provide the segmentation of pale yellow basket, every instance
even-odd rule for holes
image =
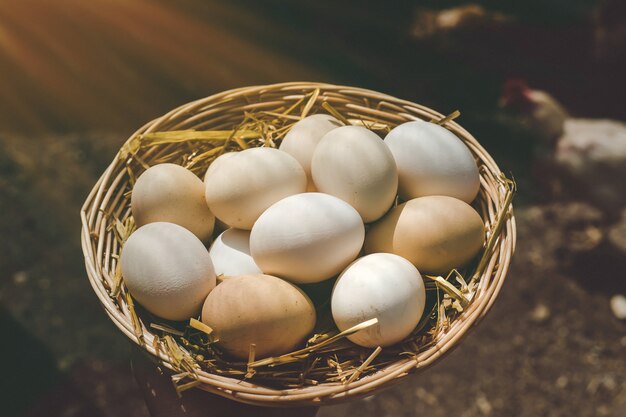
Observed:
[[[110,318],[123,333],[173,371],[180,372],[180,364],[155,343],[155,335],[150,327],[136,321],[129,308],[129,297],[113,290],[116,285],[116,271],[120,246],[115,232],[130,215],[129,189],[133,180],[127,166],[132,163],[147,166],[162,162],[181,163],[189,158],[190,148],[185,142],[164,144],[144,149],[136,147],[137,138],[146,133],[176,131],[185,129],[208,130],[231,129],[243,120],[244,113],[290,106],[308,95],[311,99],[306,110],[309,114],[321,111],[321,105],[326,101],[341,114],[352,120],[370,121],[393,126],[411,120],[441,120],[443,115],[424,106],[366,89],[307,82],[295,82],[262,86],[246,87],[220,93],[182,106],[148,123],[132,135],[92,189],[81,210],[82,229],[81,238],[87,272],[91,285]],[[510,202],[511,192],[498,166],[472,135],[455,122],[449,121],[443,125],[464,141],[475,157],[480,168],[481,186],[476,206],[481,214],[487,231],[487,243],[475,294],[469,305],[433,337],[434,341],[427,349],[418,351],[413,356],[398,356],[397,360],[373,373],[364,375],[350,383],[330,382],[293,388],[280,389],[259,385],[251,381],[213,374],[200,369],[194,370],[198,388],[238,401],[264,406],[289,406],[320,405],[370,395],[432,365],[455,347],[469,331],[489,310],[496,298],[506,277],[516,240],[515,222]]]

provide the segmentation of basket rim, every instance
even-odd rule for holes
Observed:
[[[221,396],[250,404],[268,406],[294,406],[327,404],[370,395],[430,366],[452,350],[489,311],[504,282],[515,247],[516,235],[515,220],[512,207],[510,207],[496,247],[481,278],[489,277],[487,285],[477,292],[476,297],[464,312],[457,317],[448,330],[428,349],[413,358],[401,359],[376,372],[346,384],[336,382],[298,388],[280,389],[269,388],[238,379],[199,371],[200,384],[199,388]],[[356,87],[310,82],[288,82],[284,83],[243,87],[217,93],[182,105],[147,123],[130,136],[129,140],[142,133],[158,131],[169,123],[167,130],[175,130],[182,125],[219,112],[222,105],[238,99],[281,93],[283,101],[302,97],[304,93],[318,88],[324,93],[319,96],[328,101],[339,100],[346,96],[354,96],[367,100],[375,100],[396,112],[390,113],[352,103],[346,105],[350,110],[399,119],[403,121],[444,116],[425,106],[371,90]],[[128,307],[122,303],[121,310],[111,298],[105,286],[109,272],[95,261],[109,255],[115,245],[104,238],[106,230],[105,212],[95,203],[117,198],[112,194],[123,179],[125,172],[114,173],[119,162],[117,154],[113,161],[100,177],[88,195],[81,209],[81,244],[85,260],[86,271],[91,285],[110,319],[131,340],[160,361],[166,367],[174,371],[171,358],[162,351],[155,350],[151,333],[144,328],[143,344],[138,338],[128,317]],[[445,126],[462,139],[493,177],[501,172],[493,159],[474,137],[456,122],[450,121]],[[485,186],[481,173],[481,190]],[[496,187],[496,197],[501,197]],[[259,101],[260,104],[276,103]]]

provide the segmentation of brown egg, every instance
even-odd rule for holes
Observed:
[[[297,287],[281,279],[268,275],[259,274],[230,277],[222,282],[210,293],[205,302],[202,313],[202,321],[213,329],[219,341],[219,346],[227,353],[239,359],[248,360],[250,345],[256,343],[255,358],[260,358],[279,355],[294,350],[312,332],[315,325],[316,315],[314,305],[306,294]]]
[[[180,225],[195,234],[200,240],[205,242],[209,240],[214,228],[215,218],[207,206],[204,196],[204,184],[195,174],[181,166],[169,163],[164,163],[152,166],[140,175],[133,188],[131,199],[131,207],[133,216],[138,227],[155,222],[168,222]]]
[[[468,204],[455,198],[444,196],[428,196],[413,199],[396,207],[371,227],[366,236],[364,248],[366,254],[381,252],[394,253],[411,261],[421,273],[432,274],[444,274],[455,268],[459,268],[472,259],[482,247],[484,239],[484,224],[478,213]]]

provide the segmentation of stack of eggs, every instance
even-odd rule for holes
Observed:
[[[349,336],[350,341],[365,347],[388,346],[404,340],[414,330],[425,310],[425,289],[421,274],[442,274],[466,264],[482,249],[485,228],[479,214],[469,205],[479,192],[479,174],[474,158],[464,143],[446,128],[419,120],[399,125],[383,138],[361,126],[344,126],[332,116],[317,113],[294,124],[277,149],[264,146],[221,155],[209,166],[203,182],[184,167],[172,164],[153,165],[139,177],[132,192],[131,207],[138,229],[127,239],[121,254],[121,270],[129,291],[141,305],[154,314],[168,320],[186,320],[201,314],[202,321],[214,330],[222,350],[235,359],[247,359],[251,344],[255,344],[257,358],[278,355],[294,350],[313,332],[316,320],[315,305],[300,287],[336,278],[330,300],[332,316],[340,331],[376,317],[378,323]],[[216,217],[226,230],[212,240]]]

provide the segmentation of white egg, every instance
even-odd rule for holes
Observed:
[[[348,339],[361,346],[367,347],[388,346],[400,342],[412,332],[420,321],[425,305],[425,288],[423,280],[417,269],[407,260],[394,254],[376,253],[360,258],[352,263],[337,279],[331,297],[331,306],[333,318],[338,328],[342,331],[374,318],[378,319],[378,323],[349,336]]]
[[[217,165],[215,169],[208,168],[205,179],[205,196],[207,204],[215,216],[230,226],[241,229],[250,230],[255,221],[269,206],[287,196],[304,192],[306,188],[306,175],[297,160],[290,155],[277,149],[263,147],[247,149],[233,154],[223,154],[212,163]]]
[[[252,229],[250,239],[250,250],[255,261],[265,274],[271,274],[298,283],[311,283],[323,281],[337,274],[355,258],[361,249],[364,239],[364,226],[358,213],[352,206],[337,198],[323,193],[304,193],[288,197],[274,204],[261,215]]]
[[[249,242],[250,236],[250,231],[230,228],[219,235],[212,244],[209,250],[210,255],[217,275],[232,276],[254,274],[258,274],[262,273],[261,269],[257,266],[250,254]]]
[[[123,247],[121,255],[121,270],[124,281],[132,296],[146,309],[156,315],[169,320],[185,320],[197,316],[207,295],[216,286],[216,277],[211,259],[202,242],[190,231],[176,224],[163,222],[154,222],[139,228],[128,238]]]
[[[152,222],[169,222],[177,224],[186,228],[192,232],[200,239],[204,241],[208,240],[213,232],[215,219],[208,207],[204,197],[204,186],[201,180],[190,171],[176,164],[166,163],[152,166],[140,175],[133,188],[131,198],[131,205],[132,213],[136,223],[139,227]]]
[[[207,174],[208,175],[214,170],[223,162],[228,159],[237,154],[236,152],[229,152],[223,154],[218,157],[210,164],[205,173],[204,180],[205,181],[206,181]]]
[[[403,200],[430,195],[444,195],[457,198],[469,203],[476,197],[480,185],[478,168],[474,158],[468,147],[454,134],[445,128],[435,124],[421,121],[415,121],[399,125],[388,133],[384,140],[394,156],[398,168],[399,182],[398,193]]]
[[[306,173],[308,182],[307,191],[314,191],[315,189],[311,176],[311,160],[317,144],[326,133],[342,125],[337,119],[332,116],[325,114],[316,114],[305,118],[295,123],[283,139],[279,149],[292,155],[301,165]]]
[[[392,205],[396,196],[398,181],[396,165],[392,154],[383,141],[374,133],[367,129],[357,126],[345,126],[333,130],[326,134],[319,143],[315,151],[311,164],[313,181],[320,192],[333,195],[347,202],[355,208],[366,223],[374,221],[381,217]]]

